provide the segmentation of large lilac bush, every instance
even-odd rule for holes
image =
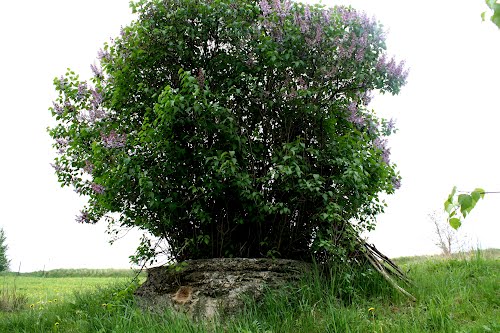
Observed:
[[[53,165],[61,183],[89,198],[77,219],[81,223],[94,223],[115,212],[120,216],[114,223],[124,227],[138,227],[168,242],[170,256],[176,260],[230,256],[247,257],[273,256],[308,260],[315,256],[348,255],[353,249],[352,239],[361,231],[374,229],[376,215],[384,210],[381,193],[393,193],[400,183],[400,178],[391,161],[387,138],[395,129],[392,120],[381,119],[368,108],[374,92],[397,94],[408,78],[404,66],[386,53],[383,30],[375,20],[349,7],[330,8],[287,1],[217,0],[208,1],[186,0],[142,0],[131,5],[139,17],[98,52],[99,62],[91,65],[94,75],[89,84],[70,71],[53,82],[59,95],[51,110],[58,124],[49,130],[59,154]],[[151,254],[146,245],[141,243],[140,254]]]

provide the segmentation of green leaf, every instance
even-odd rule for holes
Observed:
[[[444,202],[444,207],[445,211],[449,214],[451,213],[454,207],[453,203],[448,200]]]
[[[478,200],[481,199],[481,192],[479,192],[476,190],[472,192],[470,193],[472,194],[470,194],[474,202],[480,201]]]
[[[458,203],[460,204],[461,208],[461,212],[464,213],[464,211],[468,211],[474,205],[474,201],[471,195],[467,194],[460,194],[458,197]]]
[[[484,198],[485,194],[485,190],[481,188],[476,188],[473,192],[473,193],[475,192],[479,193],[481,198]]]
[[[454,228],[456,230],[461,226],[461,222],[459,218],[451,218],[449,221],[450,226]]]
[[[448,201],[453,202],[453,199],[456,193],[457,189],[457,188],[458,187],[454,186],[451,193],[450,193],[448,197]]]

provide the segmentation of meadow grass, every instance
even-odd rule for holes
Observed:
[[[154,313],[141,310],[134,302],[133,293],[138,284],[126,279],[113,280],[103,280],[99,287],[81,288],[84,282],[72,289],[78,291],[67,296],[61,295],[63,301],[18,311],[0,314],[0,332],[194,332],[239,332],[243,333],[316,332],[500,332],[500,257],[476,252],[471,256],[462,256],[447,258],[436,257],[423,260],[399,260],[401,265],[414,283],[406,288],[418,299],[413,302],[393,289],[381,278],[373,272],[358,272],[346,266],[335,267],[331,279],[323,279],[317,270],[304,277],[298,285],[269,290],[259,304],[249,299],[241,314],[233,317],[225,317],[209,322],[194,322],[185,316],[168,311]]]

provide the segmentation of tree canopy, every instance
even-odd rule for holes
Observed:
[[[350,251],[352,236],[375,227],[375,216],[385,209],[381,193],[391,194],[399,187],[400,177],[390,159],[387,137],[394,132],[394,122],[377,116],[368,106],[373,92],[397,94],[408,76],[404,64],[387,55],[383,29],[378,22],[349,7],[338,6],[333,8],[285,1],[225,0],[142,0],[130,4],[138,18],[98,52],[99,63],[91,65],[94,75],[90,82],[83,81],[71,70],[53,81],[59,96],[50,109],[58,124],[48,130],[60,154],[53,164],[60,182],[88,198],[88,204],[77,218],[78,222],[94,223],[105,217],[119,226],[139,228],[167,241],[172,259],[226,257],[260,257],[271,256],[306,260],[321,254],[344,254]],[[146,242],[138,248],[142,254],[150,254]],[[119,219],[110,219],[111,213],[119,213]]]

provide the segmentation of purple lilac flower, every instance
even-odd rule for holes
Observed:
[[[357,16],[357,14],[354,10],[344,6],[339,6],[335,8],[337,9],[337,11],[341,16],[343,22],[348,25],[349,24],[353,21],[354,21]]]
[[[358,125],[363,126],[365,123],[365,121],[363,117],[357,113],[354,113],[350,115],[348,119],[349,119],[350,122],[356,125]]]
[[[105,135],[101,132],[101,138],[103,142],[104,147],[109,148],[121,148],[125,146],[126,140],[126,134],[124,134],[120,135],[116,133],[117,132],[113,130],[108,134],[110,135]]]
[[[310,22],[311,20],[311,15],[310,8],[308,4],[306,4],[304,12],[304,17],[306,21],[306,22]]]
[[[395,126],[395,122],[394,119],[391,118],[387,124],[387,131],[391,133],[392,132],[393,132]]]
[[[100,60],[104,59],[109,61],[110,59],[110,53],[106,50],[100,49],[98,52],[98,59]]]
[[[66,85],[66,81],[65,78],[61,75],[59,81],[59,86],[61,90],[65,90],[64,89]]]
[[[348,110],[350,113],[348,120],[354,124],[362,126],[365,124],[365,120],[360,114],[358,111],[357,103],[353,101],[353,102],[350,103],[348,107]]]
[[[379,59],[376,65],[376,69],[379,71],[381,71],[386,65],[386,54],[382,54],[382,55]]]
[[[64,171],[63,167],[57,163],[53,164],[54,163],[50,163],[50,164],[54,169],[56,172],[60,172]]]
[[[368,46],[368,35],[366,31],[360,36],[358,37],[353,37],[353,44],[356,44],[357,48],[356,49],[355,55],[355,59],[357,62],[361,62],[364,58],[366,50]]]
[[[314,43],[319,44],[317,43],[321,42],[323,33],[322,25],[321,24],[317,24],[316,27],[316,33],[314,41]]]
[[[284,18],[290,13],[291,5],[291,1],[289,0],[285,0],[282,4],[282,0],[273,0],[273,8],[280,18],[280,22],[283,23]]]
[[[374,142],[374,146],[382,152],[382,160],[387,164],[391,163],[390,162],[390,150],[387,146],[387,140],[385,139],[376,138]]]
[[[102,109],[96,109],[94,110],[95,114],[95,118],[104,118],[105,116],[105,111]]]
[[[261,0],[259,3],[259,5],[262,11],[263,16],[268,16],[271,11],[271,6],[269,4],[266,0]]]
[[[365,91],[362,93],[358,93],[358,96],[361,101],[363,105],[367,106],[371,101],[373,99],[372,92],[370,91]]]
[[[299,26],[300,30],[302,33],[306,33],[309,29],[309,26],[307,22],[302,17],[298,12],[295,12],[294,21],[295,25]]]
[[[364,60],[365,51],[361,49],[358,49],[355,53],[355,60],[358,62],[362,62],[363,58]]]
[[[81,100],[86,94],[88,90],[86,82],[82,82],[84,83],[80,83],[78,87],[77,98],[77,99]]]
[[[76,216],[76,222],[81,223],[89,223],[91,222],[90,215],[87,210],[81,210],[79,215]]]
[[[405,63],[404,59],[403,61],[402,61],[398,64],[393,73],[392,73],[395,78],[398,79],[403,80],[401,81],[406,82],[407,76],[408,78],[409,71],[404,69]]]
[[[89,174],[91,174],[94,168],[93,164],[91,163],[87,160],[85,162],[84,171],[88,173]]]
[[[351,40],[351,43],[348,50],[347,51],[347,58],[351,58],[353,55],[356,48],[356,43],[355,45],[354,40]]]
[[[350,103],[348,107],[348,110],[352,113],[356,113],[357,111],[357,106],[356,101],[355,103],[354,101]]]
[[[284,8],[283,9],[285,14],[286,14],[290,13],[292,2],[289,0],[285,0],[284,4]]]
[[[104,186],[101,185],[96,183],[92,183],[91,186],[92,190],[96,193],[99,194],[103,194],[105,190]]]
[[[69,143],[69,140],[65,138],[58,138],[54,141],[56,141],[56,145],[58,146],[58,152],[59,154],[63,154],[66,152],[68,143]]]
[[[101,93],[94,89],[91,89],[92,99],[91,98],[91,103],[94,109],[98,109],[101,104],[103,100],[103,97]]]
[[[331,13],[329,9],[325,10],[322,11],[322,16],[325,24],[329,24],[331,16]]]
[[[338,54],[339,58],[344,59],[346,59],[348,56],[347,50],[345,48],[342,44],[337,44],[339,45],[338,48]]]
[[[406,61],[402,61],[397,65],[394,57],[388,62],[385,54],[383,54],[376,66],[377,71],[385,71],[391,78],[405,82],[407,78],[408,74],[408,70],[404,70],[405,62]]]
[[[400,189],[401,185],[401,179],[398,177],[392,177],[391,181],[394,188],[395,189]]]
[[[395,59],[393,56],[389,62],[385,64],[386,70],[390,73],[395,73],[397,69]]]
[[[363,27],[365,31],[368,30],[372,30],[372,28],[375,24],[375,20],[374,18],[370,19],[365,12],[364,12],[359,15],[358,16],[361,26]]]
[[[59,115],[62,115],[64,111],[64,108],[62,107],[58,104],[54,102],[53,101],[54,112]]]
[[[91,109],[89,110],[88,111],[88,117],[86,117],[91,123],[94,123],[96,119],[96,114],[95,109]],[[83,116],[85,117],[85,115]]]
[[[99,78],[103,76],[103,73],[101,68],[94,64],[91,64],[90,66],[92,71],[96,77],[100,77]]]
[[[281,0],[273,0],[273,7],[276,11],[280,11],[282,8]]]

